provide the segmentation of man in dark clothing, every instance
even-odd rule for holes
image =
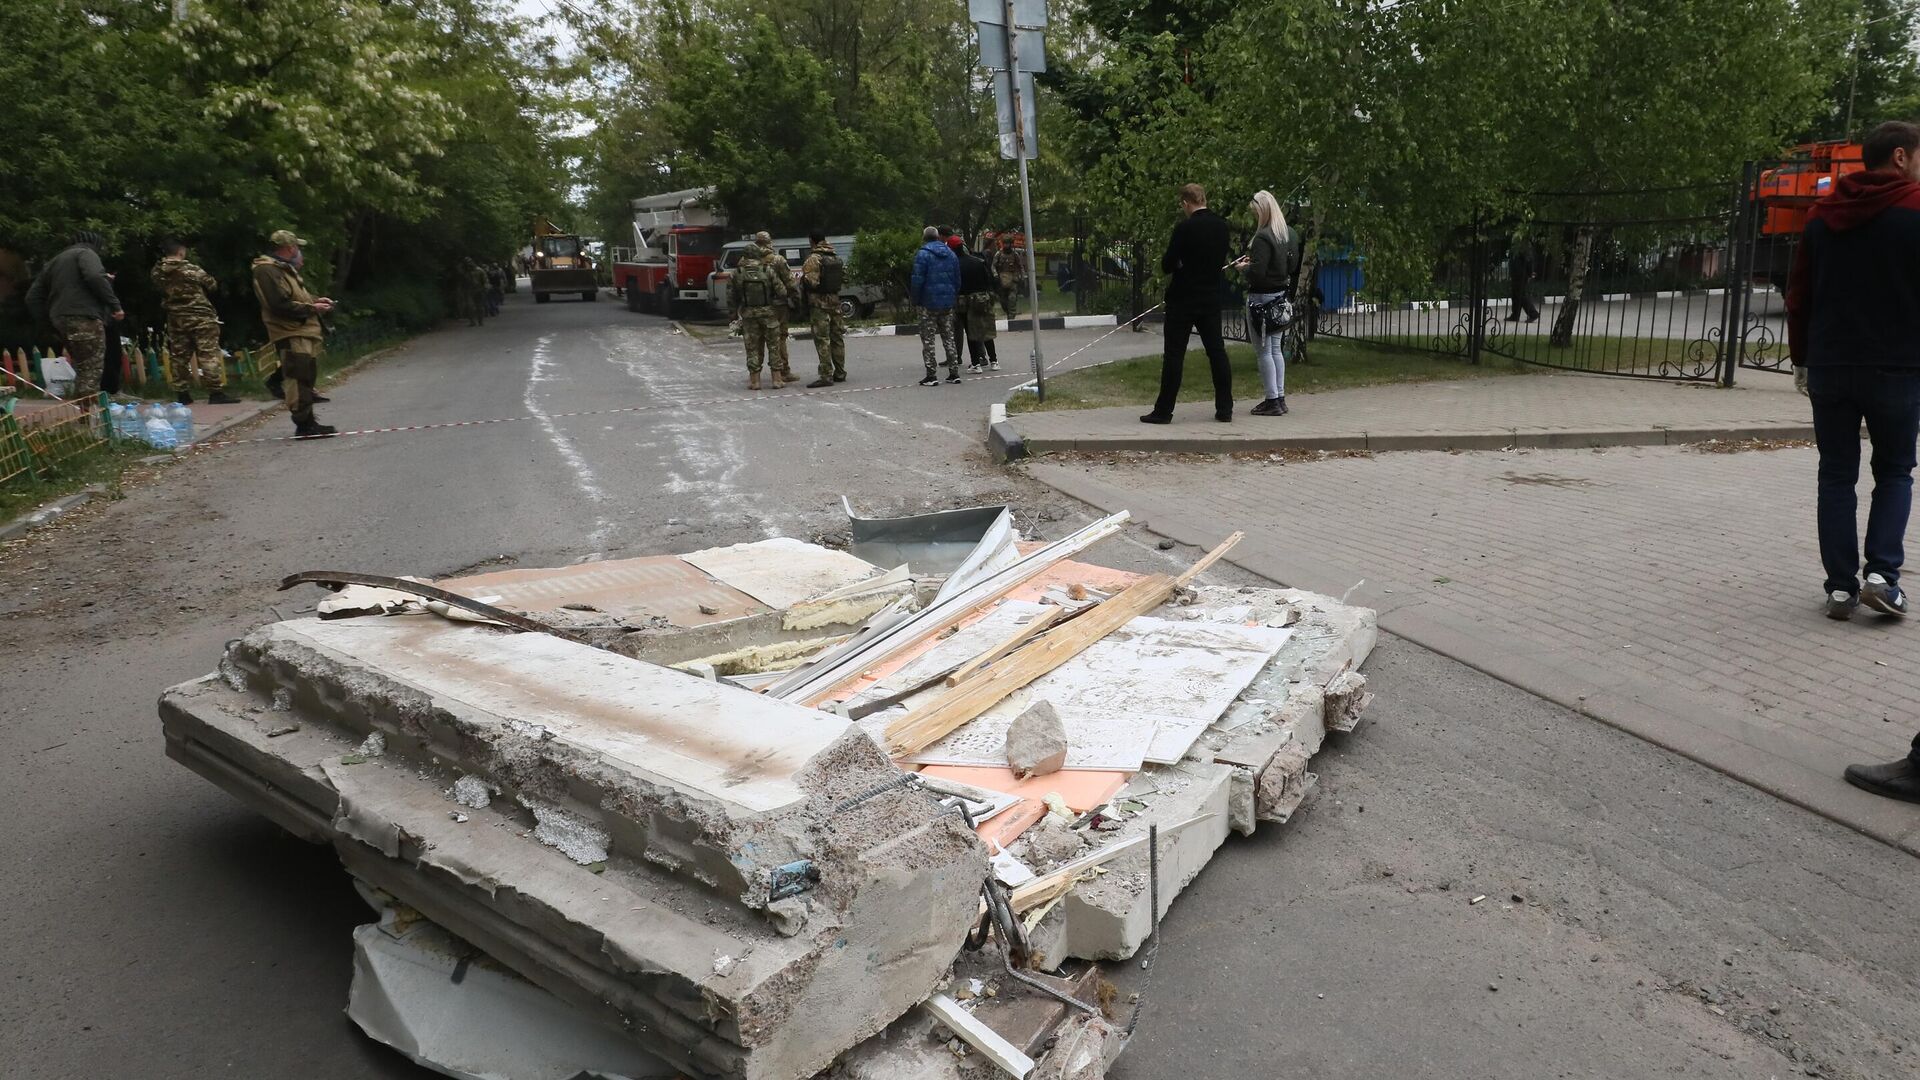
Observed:
[[[1533,265],[1531,245],[1525,238],[1516,237],[1510,252],[1509,263],[1512,304],[1510,313],[1505,321],[1517,322],[1524,311],[1528,322],[1537,322],[1540,314],[1530,296],[1530,284],[1533,277]]]
[[[973,252],[961,247],[955,249],[960,261],[960,295],[956,312],[956,325],[965,327],[965,344],[970,360],[970,370],[975,373],[998,369],[996,342],[997,331],[994,307],[995,278],[988,263]]]
[[[1225,285],[1224,268],[1229,261],[1230,229],[1226,220],[1207,209],[1204,187],[1191,183],[1181,189],[1180,202],[1186,219],[1176,225],[1160,266],[1170,276],[1165,294],[1166,319],[1161,390],[1152,411],[1140,418],[1143,423],[1170,424],[1180,387],[1190,333],[1198,332],[1209,362],[1215,393],[1215,419],[1231,423],[1233,408],[1231,371],[1222,336],[1221,313]]]
[[[1840,177],[1831,196],[1814,203],[1790,275],[1787,293],[1789,347],[1797,383],[1811,399],[1818,456],[1817,521],[1829,617],[1847,620],[1859,602],[1893,618],[1905,616],[1908,604],[1899,584],[1920,421],[1920,126],[1893,121],[1877,127],[1862,143],[1865,171]],[[1906,758],[1885,765],[1849,765],[1844,776],[1853,785],[1889,797],[1920,802],[1920,735]],[[1857,578],[1862,556],[1856,533],[1860,430],[1864,419],[1872,448],[1873,489],[1864,546],[1865,584]]]
[[[70,393],[74,399],[84,399],[89,410],[101,390],[107,340],[106,321],[122,321],[125,313],[99,255],[101,236],[89,230],[74,233],[69,246],[51,259],[32,282],[24,300],[34,318],[52,325],[65,344],[76,374]]]

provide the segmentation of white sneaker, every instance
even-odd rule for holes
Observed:
[[[1890,583],[1878,572],[1867,574],[1859,599],[1869,607],[1881,613],[1897,617],[1904,617],[1908,610],[1907,598],[1899,587]]]

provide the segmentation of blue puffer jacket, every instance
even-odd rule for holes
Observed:
[[[960,271],[958,259],[944,240],[937,239],[926,242],[916,254],[912,276],[910,294],[914,305],[934,311],[944,311],[954,309],[959,291]]]

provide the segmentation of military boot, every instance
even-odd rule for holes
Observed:
[[[756,391],[761,389],[761,373],[757,369],[749,372],[749,389]]]

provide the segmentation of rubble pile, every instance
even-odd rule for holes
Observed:
[[[1308,766],[1328,730],[1350,730],[1369,699],[1357,669],[1374,644],[1373,613],[1295,590],[1210,588],[1193,582],[1219,549],[1181,578],[1127,574],[1073,558],[1124,523],[1122,514],[1049,545],[1019,543],[1004,512],[905,524],[885,535],[890,568],[793,539],[555,569],[522,569],[430,583],[358,575],[313,617],[270,624],[231,644],[214,673],[166,691],[160,706],[169,754],[304,839],[331,845],[381,915],[357,934],[353,1017],[370,1034],[447,1075],[468,1077],[681,1076],[730,1080],[1014,1076],[1098,1078],[1125,1042],[1125,1010],[1090,961],[1130,957],[1228,834],[1288,820],[1315,783]],[[444,980],[461,943],[487,957],[486,978]],[[964,543],[940,530],[956,519],[974,530]]]

